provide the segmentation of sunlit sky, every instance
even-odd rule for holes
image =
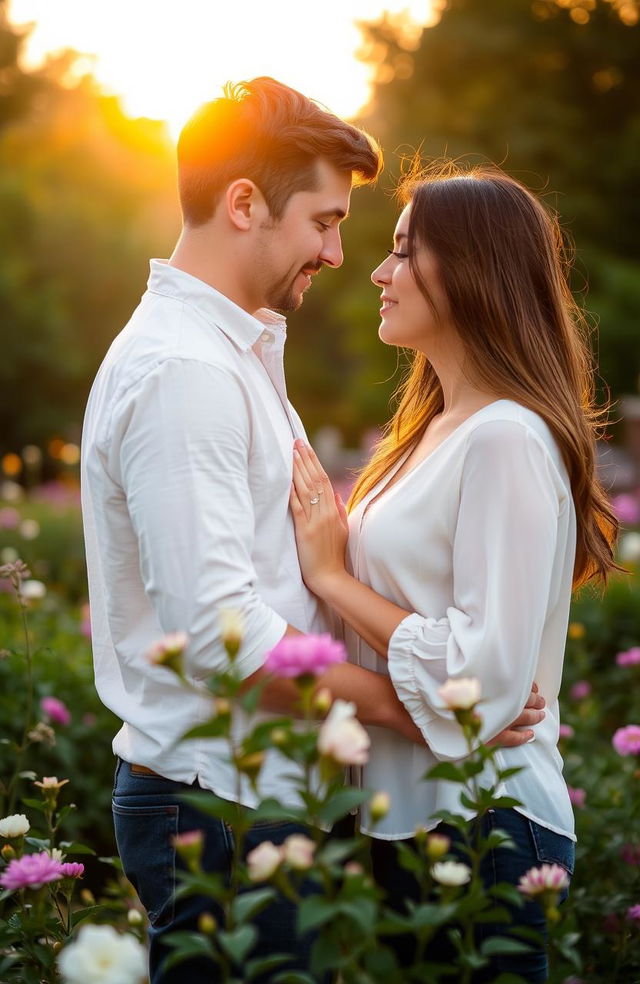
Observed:
[[[120,95],[128,114],[167,120],[174,135],[198,105],[218,95],[223,82],[268,74],[304,92],[343,116],[352,115],[367,102],[371,70],[354,56],[362,41],[355,21],[377,19],[384,9],[396,15],[404,11],[415,23],[424,24],[429,18],[432,0],[316,0],[315,4],[296,0],[9,0],[9,16],[14,24],[35,24],[26,48],[27,63],[35,66],[49,53],[70,47],[93,57],[82,62],[84,70],[90,70],[108,93]]]

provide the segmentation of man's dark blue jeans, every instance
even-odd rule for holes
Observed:
[[[205,846],[202,860],[203,870],[229,876],[233,848],[233,832],[226,823],[205,815],[180,799],[183,794],[200,788],[196,782],[191,786],[146,773],[132,772],[129,764],[119,760],[116,769],[113,800],[113,810],[116,839],[125,874],[136,890],[149,916],[150,984],[215,984],[220,979],[216,963],[208,959],[200,958],[181,963],[164,973],[162,964],[171,950],[162,939],[173,931],[197,931],[199,915],[208,911],[220,922],[222,913],[212,899],[196,895],[175,901],[174,892],[179,882],[175,871],[183,865],[171,841],[175,835],[198,829],[205,833]],[[296,906],[281,896],[255,917],[254,922],[260,936],[250,958],[263,957],[276,953],[290,953],[294,959],[278,969],[307,970],[313,936],[296,934]],[[264,840],[279,845],[292,833],[309,833],[303,825],[290,822],[263,822],[252,827],[246,838],[246,854]],[[314,883],[304,881],[300,889],[302,895],[315,891]],[[255,980],[257,984],[267,984],[270,974]]]
[[[543,863],[561,865],[571,876],[574,866],[574,843],[570,838],[553,832],[512,809],[492,810],[481,819],[481,834],[486,837],[494,828],[509,834],[517,849],[498,848],[489,852],[483,860],[480,871],[485,888],[504,882],[515,886],[526,871]],[[419,900],[419,887],[415,877],[398,863],[394,841],[372,840],[373,873],[377,883],[385,890],[388,904],[398,911],[404,911],[406,899]],[[517,973],[530,984],[548,981],[548,961],[546,947],[540,946],[525,954],[499,955],[492,958],[490,966],[474,975],[472,984],[487,984],[502,973]],[[502,925],[492,923],[476,925],[476,942],[479,946],[487,936],[509,935],[509,925],[528,927],[535,930],[546,939],[546,923],[542,908],[537,901],[527,900],[523,908],[509,907],[513,922]],[[402,966],[411,965],[415,953],[415,942],[413,936],[399,935],[388,941]],[[440,933],[429,945],[427,957],[435,962],[449,962],[453,955],[450,942]],[[460,834],[454,829],[442,823],[436,830],[452,839],[452,852],[464,863],[469,859],[459,848]],[[566,890],[562,893],[561,901],[568,895]],[[404,841],[415,847],[415,841]]]

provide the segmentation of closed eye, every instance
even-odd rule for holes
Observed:
[[[403,253],[389,249],[387,249],[388,255],[392,255],[401,260],[407,258],[408,258],[409,253]]]

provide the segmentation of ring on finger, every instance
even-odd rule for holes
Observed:
[[[319,497],[317,496],[311,499],[310,500],[310,504],[313,505],[317,504],[319,501]]]

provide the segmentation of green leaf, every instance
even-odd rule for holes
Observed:
[[[180,799],[205,814],[232,824],[236,822],[241,808],[239,805],[219,797],[212,792],[206,791],[181,794]]]
[[[273,978],[272,979],[272,984],[317,984],[316,978],[312,977],[308,974],[298,971],[285,971]]]
[[[370,791],[348,787],[341,790],[333,795],[324,803],[319,812],[319,818],[326,823],[331,824],[347,815],[351,810],[356,808],[369,799],[371,795]]]
[[[24,805],[32,809],[38,810],[40,812],[45,812],[45,806],[42,800],[32,798],[23,798],[21,802]]]
[[[509,954],[519,954],[530,953],[532,948],[526,944],[517,940],[505,937],[493,936],[483,941],[480,947],[480,952],[485,956],[489,956]]]
[[[78,910],[72,913],[71,924],[74,929],[81,921],[103,912],[108,908],[104,905],[96,905]]]
[[[230,724],[229,717],[225,716],[216,717],[185,732],[181,737],[182,741],[193,739],[208,738],[217,738],[226,736],[229,731]]]
[[[96,852],[91,848],[81,843],[75,842],[61,841],[59,847],[66,853],[72,854],[91,855],[95,856]]]
[[[312,895],[303,900],[298,909],[298,932],[301,934],[309,930],[318,928],[330,920],[338,911],[338,904],[316,895]]]
[[[236,896],[232,904],[232,911],[234,922],[243,923],[265,907],[271,901],[276,897],[277,893],[273,888],[262,888],[257,890],[249,892],[244,892]]]
[[[257,929],[251,925],[246,924],[231,931],[220,930],[217,936],[217,940],[220,946],[236,963],[241,964],[248,953],[256,941],[258,934]]]
[[[163,964],[163,968],[167,970],[193,957],[208,957],[212,962],[219,963],[219,958],[208,938],[199,933],[184,931],[178,931],[163,936],[163,942],[174,949]]]
[[[274,798],[268,798],[261,802],[257,808],[250,813],[251,823],[268,820],[278,821],[283,820],[290,820],[298,822],[304,822],[307,815],[305,809],[284,805]]]
[[[467,781],[464,770],[452,762],[441,762],[428,771],[425,777],[427,779],[440,779],[463,784]]]
[[[244,966],[243,971],[244,975],[243,979],[248,982],[255,977],[276,969],[285,963],[291,960],[291,954],[273,954],[266,957],[258,958],[248,961]]]

